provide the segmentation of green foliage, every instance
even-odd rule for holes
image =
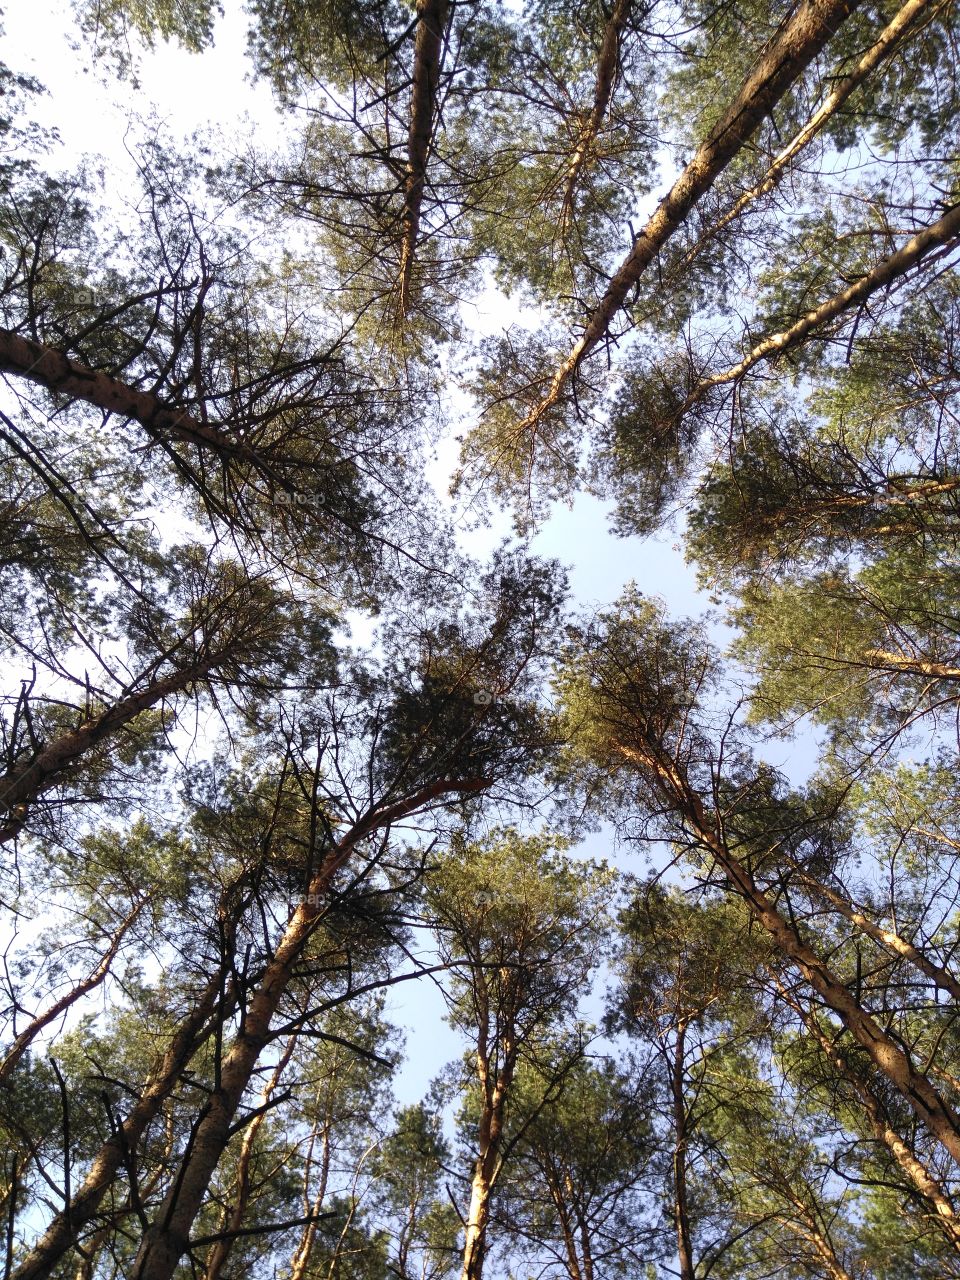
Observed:
[[[452,973],[451,1021],[472,1037],[478,1016],[513,1046],[529,1044],[530,1050],[556,1019],[570,1012],[570,999],[581,989],[598,957],[605,925],[605,901],[613,890],[614,874],[603,865],[594,865],[565,856],[570,842],[553,835],[525,837],[508,828],[481,844],[457,837],[426,883],[426,909]]]
[[[358,72],[373,73],[378,62],[409,21],[405,8],[394,0],[312,0],[309,4],[293,3],[289,0],[254,0],[251,10],[250,46],[255,65],[260,75],[267,77],[284,101],[309,87],[326,81],[339,88],[349,85]]]
[[[605,438],[594,461],[595,483],[601,493],[616,501],[614,528],[620,535],[652,533],[661,526],[682,496],[692,469],[695,432],[680,413],[693,374],[687,359],[679,355],[673,360],[652,364],[635,352],[624,372],[624,381],[609,412]]]
[[[74,8],[81,31],[100,53],[105,48],[116,61],[119,72],[124,73],[133,65],[135,56],[130,36],[152,49],[156,40],[176,41],[191,52],[198,53],[212,44],[215,18],[224,11],[216,0],[83,0],[74,0]]]
[[[604,1277],[630,1276],[657,1251],[657,1222],[651,1220],[652,1202],[661,1174],[651,1115],[656,1105],[648,1081],[605,1060],[582,1056],[565,1069],[557,1086],[551,1074],[525,1064],[518,1073],[511,1111],[511,1158],[498,1192],[497,1217],[509,1237],[512,1256],[525,1259],[531,1267],[540,1252],[565,1239],[575,1251],[574,1261]]]
[[[398,1272],[404,1276],[414,1269],[426,1280],[438,1280],[453,1273],[457,1265],[458,1239],[461,1224],[455,1208],[446,1197],[443,1184],[450,1157],[449,1146],[443,1134],[439,1115],[422,1103],[402,1108],[391,1131],[379,1145],[374,1160],[374,1190],[379,1210],[390,1224],[391,1254]]]

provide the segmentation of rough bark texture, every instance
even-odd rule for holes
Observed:
[[[482,1280],[492,1193],[499,1174],[505,1108],[515,1072],[517,1051],[513,1018],[508,1014],[496,1043],[490,1043],[491,1011],[482,979],[474,991],[479,1017],[476,1056],[477,1077],[482,1098],[478,1129],[477,1153],[471,1187],[471,1197],[465,1228],[461,1280]]]
[[[23,377],[50,390],[87,403],[106,412],[137,421],[154,439],[169,438],[178,439],[213,451],[222,456],[246,460],[262,468],[262,460],[255,451],[234,438],[222,428],[202,421],[185,410],[168,407],[157,395],[136,389],[103,371],[92,369],[55,348],[28,339],[6,329],[0,328],[0,371]]]
[[[899,1168],[933,1210],[932,1217],[953,1247],[960,1250],[960,1220],[947,1193],[925,1165],[919,1161],[907,1144],[891,1125],[881,1101],[869,1086],[849,1066],[846,1060],[825,1034],[813,1016],[781,988],[781,993],[802,1020],[834,1068],[854,1091],[876,1137],[886,1148]]]
[[[436,782],[402,801],[370,811],[329,851],[304,897],[293,912],[260,983],[246,1007],[241,1027],[221,1065],[218,1086],[212,1093],[194,1130],[193,1141],[153,1222],[144,1233],[130,1280],[170,1280],[189,1244],[190,1230],[204,1200],[211,1178],[226,1147],[236,1113],[262,1050],[270,1040],[272,1021],[315,924],[323,912],[330,883],[364,837],[414,813],[448,795],[476,793],[489,785],[486,779]]]
[[[633,248],[609,283],[607,290],[589,317],[583,335],[557,370],[547,396],[521,424],[522,429],[534,427],[546,411],[553,407],[585,356],[602,340],[627,297],[655,257],[711,185],[748,140],[774,105],[829,41],[861,0],[803,0],[797,11],[759,59],[757,65],[722,116],[709,133],[635,241]]]
[[[677,1031],[671,1067],[671,1088],[674,1130],[673,1169],[674,1203],[673,1208],[680,1280],[695,1280],[695,1268],[688,1210],[688,1200],[686,1179],[688,1134],[687,1129],[687,1113],[684,1086],[684,1064],[686,1027],[682,1024]]]
[[[143,713],[174,694],[181,693],[208,674],[216,660],[212,655],[209,660],[155,681],[139,692],[120,699],[107,709],[85,720],[78,728],[59,736],[28,759],[15,765],[0,777],[0,812],[5,818],[0,828],[0,844],[9,841],[19,833],[26,819],[29,805],[44,793],[69,777],[73,769],[81,759]]]
[[[427,164],[434,128],[445,30],[450,9],[449,0],[418,0],[408,146],[408,157],[404,185],[404,202],[400,264],[400,308],[402,317],[408,313],[411,299],[411,285],[425,189]]]
[[[464,1249],[461,1280],[482,1280],[486,1235],[489,1222],[491,1197],[498,1173],[504,1116],[504,1107],[512,1076],[511,1066],[506,1063],[504,1069],[495,1083],[483,1108],[480,1120],[478,1150],[471,1187],[471,1198],[465,1229]],[[481,1072],[481,1085],[486,1085],[483,1068]]]

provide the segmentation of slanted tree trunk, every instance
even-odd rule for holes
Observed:
[[[682,272],[694,262],[705,248],[751,204],[774,189],[786,172],[790,163],[829,122],[854,92],[882,62],[891,57],[906,36],[911,33],[921,17],[936,8],[936,0],[908,0],[883,30],[877,40],[863,55],[854,69],[834,83],[831,91],[811,117],[771,161],[762,179],[740,195],[728,211],[702,235],[676,268]]]
[[[137,902],[115,932],[108,948],[97,967],[84,979],[33,1019],[16,1037],[12,1045],[0,1063],[0,1086],[6,1081],[23,1055],[40,1032],[79,1000],[102,983],[118,953],[123,938],[139,917],[150,898],[143,898]]]
[[[960,1220],[948,1194],[931,1172],[917,1157],[891,1124],[881,1100],[869,1085],[850,1066],[846,1059],[824,1032],[814,1015],[789,994],[778,981],[779,993],[801,1019],[831,1065],[853,1090],[877,1139],[887,1150],[898,1167],[932,1210],[931,1217],[953,1248],[960,1250]]]
[[[46,1280],[73,1246],[83,1228],[95,1218],[103,1200],[121,1172],[129,1152],[135,1151],[143,1135],[181,1079],[183,1071],[216,1024],[215,1012],[222,996],[227,969],[220,964],[197,997],[189,1013],[178,1026],[158,1066],[147,1082],[139,1098],[116,1133],[103,1144],[92,1160],[86,1177],[62,1211],[55,1215],[43,1234],[11,1273],[10,1280]]]
[[[441,780],[394,804],[369,810],[329,852],[292,915],[258,986],[247,1006],[242,1027],[221,1064],[218,1084],[198,1119],[192,1142],[152,1224],[145,1231],[131,1274],[131,1280],[170,1280],[189,1244],[190,1231],[208,1190],[210,1180],[229,1141],[232,1123],[261,1053],[271,1038],[271,1023],[316,924],[322,914],[333,879],[365,837],[419,811],[444,796],[477,793],[489,785],[486,778],[462,781]]]
[[[29,814],[29,807],[42,795],[70,777],[79,762],[143,713],[171,696],[182,693],[209,675],[224,655],[212,650],[207,656],[183,669],[151,682],[137,692],[129,692],[103,711],[85,716],[78,727],[41,746],[30,757],[12,764],[0,778],[0,844],[14,839],[22,828]]]
[[[740,90],[636,238],[632,249],[612,278],[604,294],[588,318],[583,334],[556,372],[546,397],[523,421],[522,428],[534,428],[546,412],[558,402],[563,390],[585,357],[604,338],[630,292],[659,252],[710,186],[750,138],[774,105],[819,53],[858,4],[860,0],[803,0],[795,14],[770,44]]]
[[[796,1217],[792,1219],[780,1219],[786,1228],[809,1246],[829,1280],[854,1280],[838,1258],[832,1243],[823,1233],[807,1207],[799,1197],[788,1194],[788,1198],[796,1213]]]
[[[724,370],[701,380],[689,393],[675,415],[678,420],[713,388],[738,381],[754,367],[764,361],[779,357],[802,343],[810,334],[842,316],[903,275],[933,250],[949,244],[960,235],[960,205],[956,205],[934,223],[910,238],[902,248],[882,261],[870,272],[808,312],[788,328],[763,339],[740,361]]]
[[[864,655],[871,665],[899,673],[920,675],[936,679],[955,681],[960,679],[960,668],[936,661],[880,649],[868,649]]]
[[[960,1161],[960,1118],[939,1094],[926,1076],[916,1070],[908,1056],[800,935],[795,925],[782,915],[764,891],[758,887],[746,866],[736,857],[708,817],[701,800],[679,764],[670,758],[660,745],[650,741],[643,749],[618,743],[619,752],[645,772],[697,841],[713,856],[734,890],[744,899],[752,916],[769,934],[780,951],[795,966],[828,1007],[832,1009],[868,1054],[878,1071],[898,1090],[919,1119],[955,1160]]]
[[[203,421],[186,410],[168,406],[157,395],[137,389],[101,370],[92,369],[55,348],[24,337],[0,327],[0,371],[23,377],[51,391],[86,403],[122,418],[137,421],[153,439],[173,438],[204,448],[224,457],[243,459],[262,468],[264,462],[255,451],[233,437],[223,428]]]

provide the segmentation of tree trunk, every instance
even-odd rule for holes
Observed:
[[[949,1196],[927,1167],[919,1161],[903,1138],[894,1130],[877,1095],[850,1067],[846,1060],[820,1028],[814,1016],[787,993],[778,981],[781,995],[794,1010],[817,1042],[829,1062],[854,1091],[876,1137],[887,1149],[897,1166],[933,1210],[932,1217],[953,1248],[960,1250],[960,1222]]]
[[[465,1231],[461,1280],[482,1280],[486,1238],[489,1219],[491,1195],[496,1177],[502,1124],[503,1092],[498,1088],[494,1093],[493,1106],[485,1108],[481,1117],[479,1147],[471,1188],[471,1196]]]
[[[461,1280],[482,1280],[487,1230],[489,1221],[491,1196],[499,1173],[504,1111],[512,1080],[514,1064],[514,1050],[509,1045],[505,1047],[502,1067],[498,1079],[488,1088],[490,1064],[489,1058],[478,1055],[479,1074],[484,1097],[478,1132],[478,1151],[471,1188],[471,1197],[465,1232]]]
[[[246,460],[263,470],[263,460],[257,453],[217,425],[204,422],[186,410],[169,407],[157,395],[139,390],[101,370],[95,370],[67,356],[63,351],[23,337],[5,328],[0,328],[0,371],[15,374],[70,398],[83,401],[106,412],[137,421],[153,439],[174,438],[210,450],[221,456]]]
[[[573,1186],[568,1182],[571,1201],[574,1205],[578,1223],[580,1237],[583,1280],[594,1280],[595,1273],[594,1268],[593,1255],[589,1225],[580,1207]]]
[[[960,680],[960,667],[880,649],[866,650],[865,657],[872,660],[883,669],[906,674],[914,674],[939,679],[954,681]]]
[[[69,777],[75,765],[87,754],[142,714],[172,695],[181,693],[209,674],[221,655],[211,654],[208,658],[153,682],[139,692],[128,694],[100,713],[87,717],[79,727],[60,736],[38,750],[28,759],[15,764],[0,776],[0,813],[7,816],[0,827],[0,844],[14,839],[26,821],[29,805],[44,793]]]
[[[820,52],[861,0],[803,0],[793,17],[758,60],[757,65],[646,224],[588,320],[582,336],[557,371],[545,399],[524,419],[523,428],[533,428],[558,401],[567,383],[589,352],[603,339],[630,292],[656,256],[710,186],[750,138],[779,99]]]
[[[645,750],[617,745],[622,755],[641,767],[650,776],[704,848],[708,849],[736,892],[742,896],[754,918],[762,925],[782,952],[837,1015],[888,1081],[898,1090],[921,1121],[956,1161],[960,1162],[960,1118],[940,1096],[927,1077],[915,1070],[909,1057],[859,1003],[851,993],[756,884],[750,872],[731,851],[708,820],[699,796],[689,783],[680,767],[653,743]]]
[[[826,1276],[831,1280],[854,1280],[838,1258],[831,1242],[823,1234],[802,1201],[792,1195],[790,1199],[801,1221],[782,1219],[783,1225],[811,1247]]]
[[[328,1114],[326,1118],[321,1139],[322,1147],[319,1179],[317,1189],[312,1198],[308,1194],[309,1179],[312,1171],[312,1144],[315,1135],[311,1135],[311,1157],[308,1161],[304,1176],[304,1202],[308,1213],[315,1218],[319,1215],[326,1193],[331,1158],[330,1135],[332,1117]],[[289,1280],[304,1280],[316,1238],[317,1222],[312,1220],[305,1228],[298,1245],[291,1260]]]
[[[351,856],[358,842],[374,831],[409,816],[446,795],[481,792],[489,784],[485,778],[468,781],[440,781],[397,803],[369,811],[328,854],[303,898],[294,911],[259,986],[247,1006],[242,1026],[220,1067],[219,1083],[199,1115],[191,1144],[154,1221],[145,1232],[132,1271],[132,1280],[170,1280],[189,1244],[189,1233],[204,1200],[211,1178],[229,1140],[232,1123],[263,1048],[270,1040],[270,1026],[305,946],[323,910],[332,879]]]
[[[587,1280],[585,1272],[581,1269],[570,1211],[570,1206],[566,1197],[571,1196],[572,1188],[568,1173],[561,1180],[558,1169],[552,1166],[544,1169],[547,1183],[558,1217],[566,1255],[566,1267],[570,1280]]]
[[[938,987],[954,999],[960,1001],[960,981],[946,969],[929,959],[926,955],[896,932],[878,925],[840,893],[813,877],[791,858],[786,859],[795,868],[800,878],[813,894],[821,897],[828,902],[847,920],[889,952],[907,960]]]
[[[576,190],[583,169],[594,147],[605,117],[614,88],[618,68],[621,38],[631,11],[633,0],[617,0],[606,25],[599,55],[593,105],[590,115],[580,133],[575,151],[568,169],[562,202],[561,230],[565,233],[571,222],[574,210]]]
[[[267,1114],[265,1109],[260,1111],[248,1125],[245,1131],[238,1159],[236,1179],[236,1198],[232,1209],[227,1216],[222,1228],[226,1235],[212,1246],[206,1265],[204,1280],[219,1280],[237,1237],[234,1233],[243,1225],[249,1201],[250,1191],[250,1170],[257,1135]],[[265,1108],[290,1060],[297,1039],[292,1035],[271,1076],[260,1094],[260,1106]]]
[[[674,1129],[673,1171],[674,1197],[673,1213],[675,1224],[680,1280],[695,1280],[695,1269],[689,1221],[687,1187],[686,1181],[688,1132],[684,1082],[685,1039],[686,1027],[682,1022],[677,1030],[671,1065],[671,1089]]]
[[[403,228],[400,261],[400,317],[406,316],[410,308],[412,275],[420,226],[428,159],[437,109],[437,97],[446,24],[450,8],[449,0],[417,0],[417,21],[408,144],[408,158],[404,186]]]
[[[956,205],[934,223],[909,239],[902,248],[882,261],[871,271],[803,316],[788,328],[763,339],[739,362],[718,373],[704,379],[691,390],[676,414],[677,421],[713,388],[737,381],[760,362],[780,356],[797,346],[817,329],[846,313],[901,276],[921,261],[931,250],[948,244],[960,234],[960,205]]]
[[[94,1219],[102,1201],[123,1167],[129,1152],[135,1151],[142,1137],[181,1078],[184,1069],[208,1034],[212,1034],[213,1024],[207,1025],[221,995],[226,970],[221,966],[208,981],[189,1014],[178,1027],[157,1069],[149,1079],[139,1099],[115,1135],[104,1143],[93,1159],[86,1177],[63,1210],[54,1217],[45,1232],[11,1273],[10,1280],[46,1280],[75,1241],[83,1227]]]
[[[678,271],[684,271],[693,263],[704,249],[753,202],[773,190],[785,173],[789,164],[824,127],[855,91],[880,64],[891,56],[924,13],[936,7],[936,0],[908,0],[884,29],[876,41],[862,57],[853,70],[839,80],[817,110],[771,162],[760,182],[741,194],[730,209],[702,236],[679,264]]]

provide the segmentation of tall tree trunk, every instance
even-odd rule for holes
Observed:
[[[505,1107],[513,1077],[514,1053],[512,1046],[505,1047],[503,1064],[497,1079],[490,1082],[490,1060],[481,1052],[478,1056],[478,1071],[484,1098],[478,1131],[478,1150],[471,1187],[471,1196],[465,1231],[461,1280],[482,1280],[491,1197],[499,1172]]]
[[[677,1030],[671,1061],[671,1071],[670,1075],[674,1130],[674,1143],[672,1160],[674,1196],[673,1214],[675,1225],[680,1280],[695,1280],[695,1268],[689,1218],[686,1174],[687,1168],[688,1128],[684,1081],[684,1069],[686,1026],[682,1022]]]
[[[771,42],[737,94],[635,240],[633,248],[611,280],[604,294],[590,315],[583,334],[555,374],[547,395],[520,425],[532,429],[558,401],[566,385],[588,353],[604,338],[629,294],[659,252],[710,186],[746,143],[775,104],[825,46],[861,0],[804,0],[778,36]]]
[[[778,948],[834,1012],[868,1054],[878,1071],[897,1089],[920,1120],[956,1161],[960,1162],[960,1118],[942,1098],[926,1076],[916,1071],[909,1057],[852,994],[757,885],[748,869],[731,851],[707,816],[700,798],[680,766],[668,756],[658,744],[651,743],[644,749],[617,744],[622,755],[642,769],[651,779],[700,844],[712,854],[734,890],[743,898],[755,920],[768,932]]]
[[[437,112],[437,99],[446,26],[450,8],[449,0],[417,0],[417,16],[408,143],[408,157],[404,183],[404,201],[400,263],[400,312],[402,317],[407,315],[410,308],[412,275],[420,227],[428,160]]]
[[[257,451],[239,441],[223,428],[203,421],[186,410],[168,406],[157,395],[137,389],[101,370],[95,370],[68,356],[60,350],[24,337],[4,328],[0,328],[0,371],[23,377],[49,390],[86,403],[122,418],[137,421],[153,439],[173,438],[204,448],[224,457],[246,460],[263,470],[264,461]]]
[[[818,1044],[828,1061],[853,1090],[878,1141],[886,1148],[897,1166],[932,1210],[931,1217],[954,1249],[960,1250],[960,1222],[949,1195],[927,1167],[917,1157],[891,1124],[881,1100],[869,1085],[851,1067],[820,1026],[815,1016],[787,992],[778,981],[778,988],[783,998],[798,1015]]]
[[[583,170],[595,146],[598,135],[603,124],[615,84],[619,62],[621,38],[632,8],[633,0],[617,0],[606,24],[598,60],[597,73],[592,110],[579,135],[575,151],[568,168],[561,208],[561,229],[564,234],[569,227],[573,216],[577,187]]]
[[[54,1217],[43,1234],[11,1273],[10,1280],[46,1280],[72,1246],[83,1228],[95,1218],[104,1197],[116,1180],[130,1152],[135,1151],[142,1137],[181,1078],[185,1068],[215,1024],[211,1019],[222,993],[226,970],[222,965],[209,979],[189,1013],[176,1030],[157,1068],[148,1080],[137,1102],[115,1134],[103,1144],[92,1160],[86,1177],[63,1210]]]
[[[567,1177],[568,1191],[577,1217],[581,1248],[582,1275],[584,1280],[594,1280],[595,1274],[590,1230],[588,1221],[582,1209],[579,1199],[568,1175]]]
[[[461,1280],[482,1280],[486,1238],[489,1221],[491,1197],[495,1179],[499,1141],[499,1123],[503,1117],[493,1113],[482,1116],[480,1128],[480,1149],[476,1160],[472,1182],[470,1203],[465,1227],[464,1248],[461,1276]]]
[[[235,1201],[223,1225],[224,1237],[212,1246],[206,1265],[204,1280],[219,1280],[237,1238],[236,1231],[242,1227],[248,1206],[251,1189],[251,1167],[257,1136],[267,1113],[263,1108],[247,1126],[243,1138],[237,1164]],[[275,1068],[260,1094],[260,1106],[265,1109],[291,1058],[297,1037],[291,1036]]]
[[[368,835],[414,813],[448,795],[477,793],[489,785],[485,778],[459,782],[444,780],[431,784],[403,801],[368,811],[328,853],[302,900],[294,910],[259,986],[247,1006],[241,1028],[220,1067],[218,1084],[198,1117],[191,1144],[154,1221],[145,1232],[132,1271],[132,1280],[170,1280],[189,1243],[189,1234],[207,1192],[211,1178],[229,1140],[233,1120],[262,1051],[271,1038],[270,1026],[304,949],[323,910],[333,878],[353,854],[358,843]]]
[[[557,1213],[566,1256],[566,1267],[570,1280],[588,1280],[580,1264],[571,1214],[569,1199],[572,1189],[568,1173],[562,1176],[551,1160],[549,1167],[544,1168],[547,1185]]]
[[[938,7],[937,0],[908,0],[883,30],[873,45],[864,53],[854,69],[833,83],[832,89],[816,111],[771,162],[761,180],[739,196],[729,210],[700,237],[678,266],[678,271],[684,271],[697,259],[702,251],[753,202],[772,191],[786,172],[789,164],[829,122],[854,92],[882,62],[892,56],[907,35],[911,34],[921,17]]]
[[[142,714],[172,695],[182,693],[209,674],[223,654],[212,653],[201,661],[152,682],[138,692],[129,693],[101,712],[86,716],[78,728],[63,734],[40,748],[30,757],[14,764],[0,777],[0,815],[6,815],[0,827],[0,844],[14,839],[26,821],[30,805],[47,791],[68,778],[80,760]]]

